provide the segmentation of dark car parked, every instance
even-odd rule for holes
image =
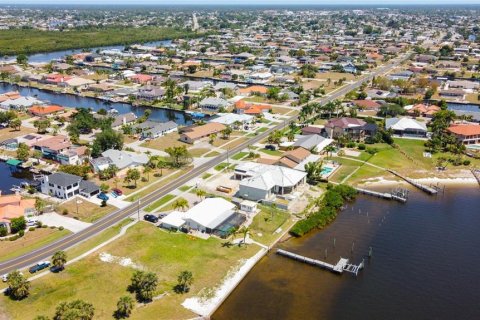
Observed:
[[[265,148],[267,150],[275,151],[276,149],[277,148],[273,145],[266,145]]]
[[[158,217],[155,217],[157,216],[150,214],[148,214],[144,216],[144,218],[145,220],[153,223],[157,223],[159,221]]]
[[[39,262],[39,263],[29,268],[29,272],[32,273],[36,273],[34,272],[40,271],[44,269],[49,267],[50,266],[50,262],[48,261],[42,261],[44,262]]]

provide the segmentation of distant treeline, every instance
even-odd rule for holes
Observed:
[[[170,39],[187,38],[193,38],[202,35],[193,31],[187,30],[169,28],[151,27],[143,27],[139,28],[129,27],[105,27],[103,28],[86,28],[61,31],[43,31],[35,29],[18,29],[0,30],[0,55],[6,55],[27,54],[75,49],[79,49],[113,45],[125,45]]]

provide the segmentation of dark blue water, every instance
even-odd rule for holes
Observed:
[[[476,112],[480,113],[480,105],[476,104],[470,104],[456,103],[448,102],[447,105],[448,105],[448,109],[452,111],[461,111]]]
[[[97,99],[66,94],[58,94],[33,88],[22,87],[5,83],[0,83],[0,93],[11,91],[19,91],[22,96],[35,96],[39,99],[50,103],[72,108],[90,108],[96,111],[103,108],[107,110],[113,108],[117,110],[121,114],[132,112],[139,116],[143,115],[147,108],[141,107],[135,107],[130,104],[122,103],[108,103]],[[152,112],[149,119],[162,122],[170,120],[182,125],[191,123],[190,116],[180,111],[156,108],[149,108]]]
[[[447,188],[445,195],[436,198],[413,190],[407,205],[361,196],[353,205],[342,212],[334,223],[326,229],[300,239],[293,239],[279,246],[288,250],[335,264],[340,257],[350,258],[354,263],[358,263],[367,255],[369,246],[373,247],[373,257],[357,278],[349,274],[338,275],[275,255],[274,250],[256,266],[214,315],[213,319],[375,319],[480,319],[480,306],[477,301],[480,294],[480,273],[477,267],[480,263],[480,189],[476,186],[471,188]],[[329,250],[325,260],[325,249]],[[336,247],[332,246],[336,237]]]
[[[20,187],[21,182],[30,181],[32,180],[32,175],[29,171],[25,170],[18,169],[9,165],[4,162],[0,162],[0,177],[1,175],[0,184],[0,189],[3,194],[9,194],[14,193],[10,189],[15,185]],[[8,129],[0,129],[3,130],[10,130]]]
[[[71,50],[67,50],[44,53],[40,53],[34,54],[29,55],[29,62],[47,63],[53,60],[61,59],[68,55],[76,54],[82,52],[82,49],[75,49]],[[90,52],[94,52],[97,50],[108,50],[117,49],[122,50],[126,47],[123,45],[118,45],[114,46],[108,46],[91,48],[87,49]],[[144,45],[149,46],[168,46],[173,42],[170,40],[165,40],[163,41],[157,41],[145,43]],[[5,56],[2,60],[10,60],[15,59],[15,56]]]

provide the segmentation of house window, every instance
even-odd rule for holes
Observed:
[[[51,183],[49,183],[50,188],[51,187],[53,187],[55,186]]]

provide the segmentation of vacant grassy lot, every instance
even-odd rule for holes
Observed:
[[[210,149],[204,148],[196,148],[194,149],[190,149],[189,152],[190,153],[192,157],[198,157],[202,156],[208,152],[210,151]]]
[[[355,77],[354,75],[349,73],[329,72],[326,72],[322,73],[317,73],[315,78],[318,79],[324,79],[326,80],[331,79],[332,82],[344,78],[346,78],[347,81],[355,79]]]
[[[240,137],[238,138],[232,137],[228,140],[221,139],[217,139],[213,142],[213,146],[218,147],[225,149],[228,148],[230,149],[235,147],[246,141],[248,139],[245,137]]]
[[[15,130],[10,128],[6,128],[0,129],[0,140],[2,141],[31,133],[35,133],[37,131],[34,129],[27,128],[22,126],[21,128],[20,126],[20,130]]]
[[[69,217],[77,218],[82,221],[87,222],[94,222],[109,213],[113,212],[116,208],[110,205],[103,207],[97,205],[85,200],[78,200],[82,201],[78,206],[78,214],[77,211],[77,207],[76,202],[75,204],[76,199],[72,199],[62,204],[56,208],[56,213],[63,214],[64,210],[67,210]]]
[[[150,148],[159,150],[164,151],[166,148],[176,146],[187,146],[187,148],[191,146],[191,145],[185,143],[178,140],[180,136],[177,132],[173,132],[161,137],[148,141],[145,142],[140,145],[143,147]]]
[[[261,206],[260,208],[261,210],[254,218],[250,226],[250,234],[251,238],[263,244],[268,245],[272,244],[274,240],[280,236],[280,233],[274,233],[277,229],[285,225],[290,216],[289,212],[282,210],[276,210],[267,206]]]
[[[168,295],[145,306],[135,308],[130,319],[180,319],[191,318],[195,315],[180,305],[185,298],[195,295],[203,288],[216,286],[227,273],[230,268],[238,264],[239,260],[253,256],[259,250],[256,245],[225,247],[219,239],[214,238],[203,240],[183,234],[174,234],[165,232],[148,223],[140,222],[127,231],[126,235],[101,250],[115,256],[131,258],[134,263],[142,266],[147,270],[157,273],[159,280],[158,295],[168,291]],[[70,301],[74,299],[81,299],[93,303],[95,310],[95,319],[111,319],[119,297],[125,295],[134,269],[116,264],[101,262],[97,252],[81,261],[67,267],[65,271],[59,274],[51,274],[32,282],[31,293],[24,301],[13,301],[3,296],[0,299],[7,316],[12,319],[32,319],[39,314],[52,316],[56,305],[63,301]],[[193,272],[194,280],[190,293],[183,295],[176,295],[172,289],[177,281],[177,276],[183,269]]]
[[[239,160],[245,157],[248,153],[246,152],[240,152],[238,153],[231,157],[231,158],[235,160]]]
[[[14,258],[22,255],[39,248],[63,237],[71,233],[67,229],[62,230],[47,228],[40,228],[33,231],[25,232],[25,236],[18,239],[14,241],[0,241],[0,262]]]

